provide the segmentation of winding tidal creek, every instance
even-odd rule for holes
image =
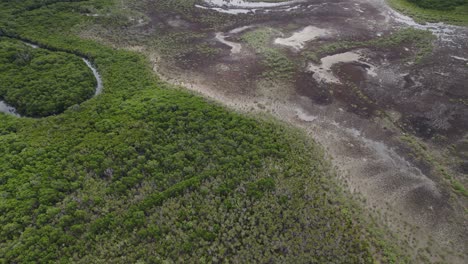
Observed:
[[[100,95],[98,94],[102,93],[103,88],[103,84],[102,79],[99,73],[96,68],[89,60],[85,58],[80,56],[80,57],[84,62],[86,65],[92,72],[97,82],[95,90],[95,96]],[[0,112],[19,117],[21,117],[21,116],[16,110],[13,106],[11,106],[4,101],[0,100]],[[41,48],[48,49],[25,41],[23,41],[23,42],[23,43],[33,48]],[[72,55],[79,56],[75,54],[74,54]]]

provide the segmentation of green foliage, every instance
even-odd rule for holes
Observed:
[[[466,190],[464,186],[458,181],[456,180],[452,180],[452,185],[455,191],[465,196],[466,197],[468,197],[468,190]]]
[[[259,198],[263,197],[263,196],[265,192],[274,190],[275,186],[275,184],[274,179],[270,178],[266,178],[268,179],[261,179],[254,183],[249,183],[247,186],[247,195],[252,197]]]
[[[454,0],[450,1],[442,0],[387,0],[391,7],[400,12],[413,17],[417,21],[422,23],[425,22],[444,22],[459,25],[468,25],[468,4],[466,0],[462,1]]]
[[[293,62],[280,50],[276,48],[270,46],[271,40],[277,32],[272,29],[268,28],[261,28],[256,30],[248,32],[242,35],[242,39],[259,54],[263,57],[262,63],[266,69],[263,74],[265,78],[272,79],[287,79],[291,78],[295,70],[295,66]]]
[[[381,237],[374,235],[358,208],[349,202],[335,184],[319,148],[296,131],[279,124],[251,118],[228,111],[201,98],[158,81],[143,58],[131,52],[116,50],[65,34],[76,23],[87,23],[88,18],[80,13],[91,5],[98,7],[106,1],[87,1],[76,3],[57,3],[11,16],[11,12],[35,1],[0,2],[0,30],[9,35],[33,40],[51,48],[88,57],[97,65],[106,87],[104,93],[58,115],[40,119],[21,118],[0,114],[0,251],[0,263],[173,263],[239,262],[244,263],[266,262],[287,263],[356,263],[389,262],[396,258],[398,263],[404,263],[393,247],[381,243]],[[47,26],[54,23],[58,24],[55,29]]]
[[[52,52],[39,48],[35,49],[20,42],[4,38],[0,38],[0,98],[16,108],[19,113],[26,116],[37,117],[47,116],[60,113],[70,106],[81,103],[92,96],[94,92],[96,81],[91,71],[79,57],[69,54],[61,52]]]
[[[442,10],[453,10],[455,7],[468,4],[468,0],[408,0],[408,1],[417,5],[423,8],[433,9]]]

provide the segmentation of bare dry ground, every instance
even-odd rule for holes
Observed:
[[[468,28],[437,24],[420,25],[390,9],[383,0],[315,0],[293,1],[281,4],[248,3],[236,0],[230,2],[193,0],[187,1],[145,0],[141,1],[124,1],[118,10],[101,10],[96,13],[98,23],[80,30],[82,36],[99,40],[108,44],[141,52],[153,62],[155,72],[165,80],[194,91],[236,110],[263,115],[267,113],[304,130],[325,148],[344,186],[358,197],[369,211],[384,225],[390,226],[417,261],[434,262],[467,263],[467,199],[466,192],[468,168]]]

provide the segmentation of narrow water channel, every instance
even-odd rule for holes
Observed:
[[[89,68],[90,68],[97,82],[95,90],[95,94],[94,96],[98,95],[102,92],[103,88],[103,84],[102,79],[99,73],[94,65],[87,59],[83,57],[81,57],[81,58],[87,66]],[[0,112],[19,117],[22,117],[18,113],[15,108],[9,105],[4,101],[0,100]],[[28,42],[22,41],[25,44],[33,48],[42,48],[47,49],[39,46]],[[74,54],[72,54],[76,56],[78,55]]]

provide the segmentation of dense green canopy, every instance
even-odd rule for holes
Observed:
[[[455,8],[455,7],[463,5],[468,4],[468,0],[407,0],[421,7],[429,9],[446,10],[450,10]]]
[[[30,47],[19,41],[12,40],[7,38],[0,38],[0,98],[16,108],[21,115],[36,117],[41,117],[61,113],[67,108],[73,105],[78,104],[91,97],[94,93],[96,81],[91,71],[79,57],[74,55],[61,52],[53,52],[43,49]]]

